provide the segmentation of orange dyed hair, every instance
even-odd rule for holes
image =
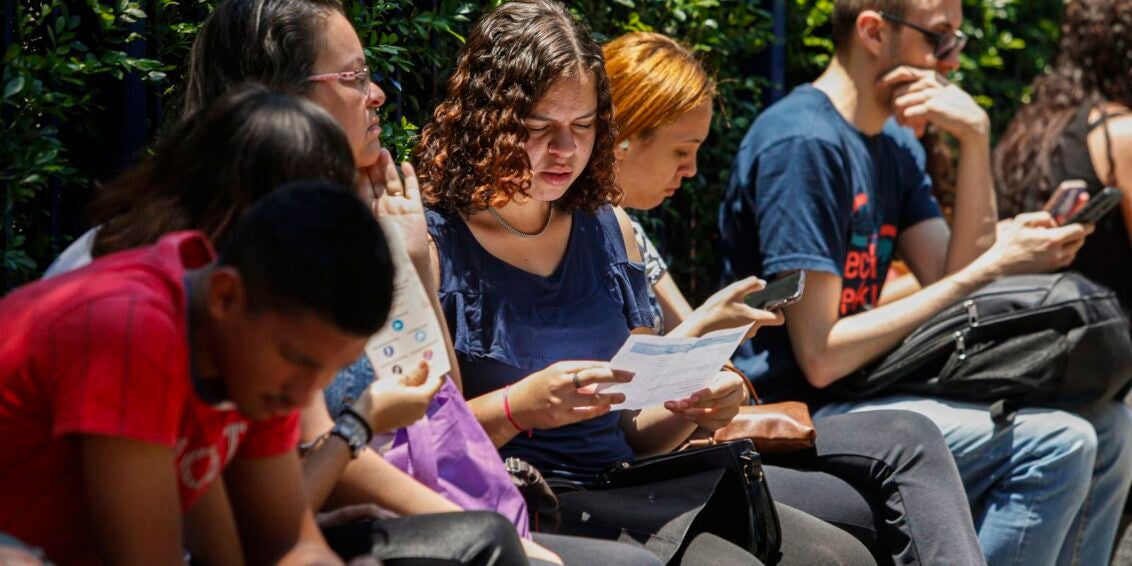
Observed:
[[[631,32],[616,38],[604,46],[605,67],[611,82],[614,106],[614,121],[618,127],[616,142],[635,137],[647,139],[660,127],[675,121],[688,112],[713,99],[717,93],[715,83],[689,49],[672,39],[661,34],[648,32]]]

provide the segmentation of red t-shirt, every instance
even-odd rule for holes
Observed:
[[[250,458],[267,457],[293,449],[298,439],[297,413],[261,422],[252,422],[234,409],[209,405],[196,395],[191,379],[184,274],[211,261],[214,255],[208,241],[199,233],[185,232],[169,234],[154,245],[107,256],[82,269],[23,287],[0,301],[0,530],[45,550],[48,558],[61,564],[98,562],[86,509],[77,434],[90,434],[129,438],[173,448],[182,512],[194,503],[235,456]]]

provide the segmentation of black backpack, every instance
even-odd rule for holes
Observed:
[[[855,400],[880,394],[900,393],[992,403],[992,414],[996,420],[1011,420],[1017,407],[1040,406],[1082,410],[1122,395],[1132,379],[1132,343],[1129,322],[1113,292],[1072,271],[1063,273],[1006,277],[989,284],[929,319],[878,363],[838,382],[831,389],[838,396]]]

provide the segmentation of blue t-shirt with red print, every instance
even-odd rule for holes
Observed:
[[[719,218],[723,248],[725,283],[753,274],[769,279],[792,270],[822,271],[840,276],[843,282],[838,308],[842,317],[875,307],[886,277],[900,232],[920,222],[940,216],[939,207],[932,195],[923,149],[911,132],[890,120],[879,135],[866,135],[844,119],[824,93],[806,84],[763,112],[748,131],[733,163]],[[796,362],[785,327],[761,329],[756,338],[741,345],[734,363],[752,379],[764,400],[796,399],[818,406],[828,399],[807,384]]]

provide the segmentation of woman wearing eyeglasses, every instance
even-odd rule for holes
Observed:
[[[361,197],[369,200],[375,212],[393,223],[413,259],[418,271],[428,266],[426,227],[412,168],[404,165],[400,176],[388,151],[381,148],[378,112],[386,97],[370,77],[360,42],[338,0],[226,0],[218,4],[197,35],[189,64],[183,115],[192,116],[243,83],[258,82],[276,91],[307,98],[331,116],[344,133],[349,150],[335,152],[340,162],[354,164],[353,179]],[[515,526],[496,512],[454,513],[462,509],[363,447],[355,451],[353,443],[340,436],[326,434],[335,424],[320,395],[302,414],[302,441],[317,441],[304,458],[304,488],[311,508],[336,511],[321,517],[330,522],[371,518],[379,508],[407,518],[364,525],[357,529],[360,539],[334,550],[366,553],[394,565],[401,559],[424,559],[471,564],[531,564],[594,563],[599,557],[621,564],[650,566],[658,562],[649,553],[618,543],[549,536],[538,538],[554,552],[528,540],[519,540]],[[387,429],[427,404],[435,389],[404,380],[390,391],[388,375],[381,394],[363,396],[384,403],[390,411],[362,411],[373,431]],[[162,216],[168,230],[206,225],[217,216],[238,216],[248,204],[212,181],[192,184],[188,187],[212,188],[223,205],[190,213],[175,198],[166,206],[150,207],[153,216]],[[53,268],[56,273],[89,262],[92,243],[97,254],[114,231],[93,230],[64,253]],[[190,529],[204,527],[206,532],[194,531],[194,539],[208,542],[207,556],[219,556],[225,551],[209,538],[208,526],[223,518],[214,509],[197,506]],[[225,177],[225,165],[186,160],[202,178]],[[303,178],[332,174],[308,167]],[[132,193],[136,203],[151,196],[140,188]],[[292,170],[295,163],[279,163],[279,169]],[[159,175],[178,176],[178,171],[162,170]],[[435,279],[424,275],[426,285]]]

